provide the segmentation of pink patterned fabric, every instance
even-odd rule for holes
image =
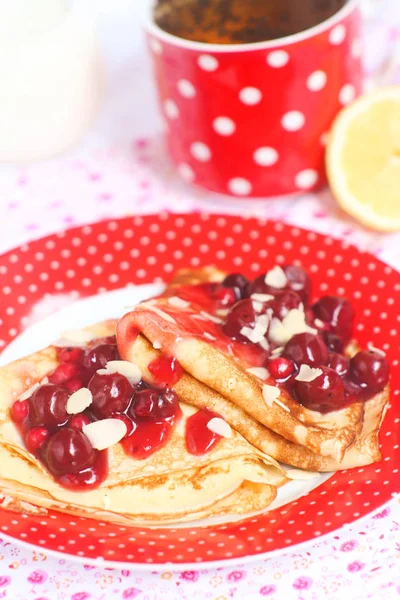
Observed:
[[[0,200],[3,217],[0,221],[0,252],[62,228],[91,221],[133,214],[156,213],[163,209],[179,212],[199,211],[204,208],[209,212],[254,213],[341,237],[374,253],[395,267],[400,268],[400,234],[384,235],[365,230],[341,213],[329,192],[267,202],[245,202],[221,198],[187,186],[175,177],[165,154],[151,99],[147,115],[134,111],[146,111],[151,77],[142,66],[144,47],[140,44],[131,49],[133,2],[127,13],[122,1],[100,0],[97,5],[105,48],[113,49],[108,60],[113,85],[117,91],[106,106],[105,115],[88,137],[87,143],[72,154],[36,164],[0,170]],[[292,552],[261,560],[206,570],[175,572],[169,569],[151,572],[140,572],[89,566],[70,560],[61,559],[12,543],[7,539],[0,539],[0,597],[15,600],[105,600],[137,598],[141,600],[195,599],[226,600],[233,598],[262,599],[330,600],[345,597],[363,600],[369,598],[400,599],[400,502],[394,498],[391,503],[374,516],[314,543],[295,548]],[[367,47],[367,71],[384,77],[387,70],[400,84],[400,72],[387,63],[394,44],[400,37],[400,11],[395,0],[375,0],[380,8],[368,28]],[[115,11],[114,30],[106,28],[107,10]],[[118,18],[121,25],[120,47],[116,50],[115,29]],[[140,80],[145,98],[140,99],[138,85],[130,85],[129,80]],[[143,126],[142,119],[152,124]]]

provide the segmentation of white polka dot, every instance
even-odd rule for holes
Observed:
[[[276,68],[280,68],[284,66],[288,63],[289,59],[289,55],[286,51],[282,50],[277,50],[268,54],[267,58],[267,62],[271,67]]]
[[[312,187],[317,183],[318,179],[318,174],[315,170],[311,169],[308,169],[301,171],[296,175],[295,179],[295,183],[298,188],[303,189],[308,189]]]
[[[219,64],[217,59],[213,56],[206,54],[204,54],[199,56],[198,60],[198,64],[201,69],[205,71],[210,72],[214,71],[218,68]]]
[[[351,84],[345,84],[341,89],[339,95],[339,100],[341,104],[346,105],[350,103],[354,100],[356,93],[355,87]]]
[[[162,44],[157,39],[153,38],[151,38],[149,44],[154,53],[159,55],[162,54],[163,50]]]
[[[188,98],[193,98],[196,94],[196,90],[194,86],[190,81],[185,79],[182,79],[178,81],[177,86],[179,92],[183,97]]]
[[[360,58],[362,54],[362,41],[360,38],[356,38],[352,43],[351,48],[351,53],[354,58]]]
[[[341,44],[344,40],[346,36],[346,28],[343,24],[339,24],[330,31],[329,36],[329,40],[331,44],[336,45],[337,45]]]
[[[271,147],[260,147],[254,152],[253,156],[254,160],[258,165],[263,166],[272,166],[278,161],[279,155],[276,149]]]
[[[236,129],[236,125],[234,121],[228,117],[221,116],[214,119],[213,124],[213,130],[220,135],[225,136],[229,136],[234,133]]]
[[[174,101],[170,99],[166,99],[164,103],[164,111],[168,118],[173,119],[177,119],[179,116],[179,111],[178,107]]]
[[[304,114],[299,111],[293,110],[295,111],[290,111],[285,114],[282,118],[281,123],[284,129],[288,131],[297,131],[304,126],[305,120]]]
[[[307,88],[311,91],[318,91],[322,90],[325,86],[327,81],[327,76],[325,72],[321,70],[317,70],[310,75],[307,80]]]
[[[193,142],[190,147],[190,152],[194,158],[201,162],[206,162],[210,160],[212,155],[210,148],[206,144],[202,142]]]
[[[250,182],[243,178],[238,177],[231,179],[228,183],[228,187],[231,193],[235,195],[244,196],[250,194],[252,190],[252,186]]]
[[[185,163],[181,163],[178,167],[178,171],[180,175],[184,180],[188,182],[192,182],[195,178],[195,174],[193,170],[189,165]]]
[[[252,87],[244,87],[239,93],[239,97],[242,102],[247,105],[256,105],[261,101],[262,97],[262,92],[258,88]]]

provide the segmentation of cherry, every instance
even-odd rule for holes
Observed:
[[[322,336],[327,346],[329,351],[332,352],[341,354],[344,349],[344,345],[342,339],[337,335],[329,331],[325,331]]]
[[[127,415],[123,414],[115,414],[113,418],[119,419],[125,423],[127,431],[123,439],[124,439],[130,436],[135,430],[137,426],[137,424],[130,418]]]
[[[347,357],[341,354],[337,353],[331,353],[329,356],[328,366],[338,373],[339,376],[343,377],[348,373],[350,361]]]
[[[71,394],[77,391],[83,387],[85,387],[85,384],[83,380],[79,378],[75,378],[68,381],[64,384],[65,387]]]
[[[80,431],[74,428],[63,428],[51,436],[48,441],[44,451],[44,458],[48,468],[53,475],[57,476],[72,473],[77,473],[87,468],[93,464],[96,454],[87,437]]]
[[[271,304],[273,311],[274,316],[281,320],[288,314],[290,310],[298,309],[302,303],[301,297],[294,291],[289,290],[281,292],[275,294],[275,300]]]
[[[301,333],[293,336],[287,343],[284,349],[283,356],[292,361],[299,367],[303,364],[314,366],[327,365],[329,358],[328,349],[320,336],[308,333]]]
[[[90,417],[84,413],[80,413],[73,416],[70,420],[68,424],[68,426],[72,428],[72,427],[82,431],[83,427],[83,426],[88,425],[91,421]]]
[[[354,320],[354,311],[351,304],[346,298],[331,296],[324,296],[314,304],[313,309],[315,316],[321,320],[329,324],[332,332],[341,338],[344,344],[348,343],[352,337],[352,333]]]
[[[19,423],[23,421],[28,415],[29,411],[29,404],[28,400],[18,400],[11,406],[10,411],[12,420]]]
[[[272,377],[276,380],[285,380],[293,374],[294,370],[294,363],[286,358],[280,357],[269,359],[267,366],[268,370]]]
[[[231,309],[226,318],[226,322],[222,326],[223,331],[227,336],[241,341],[248,342],[249,340],[241,334],[241,329],[244,327],[254,328],[257,315],[252,302],[251,299],[244,299],[235,304]]]
[[[147,389],[137,392],[135,397],[134,410],[135,415],[142,417],[150,417],[155,409],[158,405],[158,395],[156,391],[152,389]]]
[[[234,273],[229,275],[223,280],[222,285],[224,287],[233,289],[236,297],[236,300],[240,300],[244,298],[248,295],[247,291],[249,283],[248,279],[240,273]]]
[[[43,426],[50,429],[61,426],[67,423],[69,416],[66,411],[66,404],[69,397],[69,393],[61,387],[50,383],[42,385],[35,391],[29,400],[29,420],[31,425],[38,426]]]
[[[98,370],[104,368],[109,361],[118,360],[119,357],[118,352],[116,345],[111,344],[107,343],[102,343],[97,345],[88,352],[84,358],[83,363],[84,368],[88,370],[92,375]]]
[[[124,413],[127,409],[135,392],[133,387],[126,377],[118,373],[110,374],[103,374],[95,373],[87,386],[93,395],[93,401],[90,408],[96,417],[101,418],[106,418],[111,416],[115,413]]]
[[[219,306],[224,308],[228,308],[237,302],[238,298],[233,288],[225,287],[219,287],[214,293],[214,297],[218,302]]]
[[[377,393],[383,390],[389,379],[389,366],[385,356],[377,352],[369,350],[365,350],[357,353],[350,361],[350,377],[353,382],[372,393]]]
[[[45,428],[41,427],[36,427],[38,428],[33,428],[29,430],[26,434],[25,440],[26,446],[29,451],[33,453],[42,447],[49,435],[49,431]]]
[[[84,356],[84,350],[79,347],[67,347],[63,348],[58,348],[58,355],[60,362],[64,363],[67,362],[77,362],[82,363]]]
[[[298,266],[294,265],[284,265],[282,268],[288,280],[288,284],[287,287],[291,290],[297,293],[300,297],[304,305],[308,305],[311,294],[312,286],[311,280],[309,276],[304,269]]]
[[[323,372],[313,380],[308,382],[302,381],[296,381],[295,386],[295,392],[300,403],[307,408],[322,413],[326,413],[332,411],[341,409],[344,404],[344,385],[339,375],[332,368],[322,366],[318,368]]]
[[[48,378],[50,383],[55,383],[53,384],[59,385],[64,383],[72,378],[76,377],[80,371],[80,367],[75,363],[71,362],[67,362],[59,365],[55,370]]]

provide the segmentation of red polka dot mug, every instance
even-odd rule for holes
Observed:
[[[166,33],[157,26],[152,18],[151,1],[147,9],[146,26],[149,46],[154,65],[161,109],[166,123],[168,148],[173,162],[179,174],[187,181],[220,193],[243,197],[264,197],[315,189],[325,183],[324,150],[330,125],[338,111],[358,95],[362,88],[360,0],[349,0],[333,17],[301,33],[274,40],[257,43],[228,45],[193,42]]]

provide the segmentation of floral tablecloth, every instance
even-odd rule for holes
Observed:
[[[0,167],[0,251],[63,228],[104,218],[154,212],[164,209],[179,212],[205,210],[215,212],[254,213],[342,237],[374,253],[400,270],[400,234],[384,235],[362,229],[340,212],[329,192],[267,202],[243,202],[228,200],[190,188],[178,181],[167,160],[161,140],[161,122],[157,112],[149,62],[137,21],[138,0],[89,0],[98,23],[110,81],[102,112],[82,145],[67,155],[33,165]],[[256,598],[309,600],[334,599],[346,596],[355,600],[400,598],[400,506],[397,498],[377,514],[326,538],[277,557],[217,569],[177,572],[165,569],[153,572],[141,572],[89,566],[70,560],[63,560],[0,538],[0,597],[15,600],[98,600],[138,598],[142,600]],[[391,59],[400,44],[400,7],[397,0],[375,0],[376,11],[369,15],[366,30],[366,69],[382,82],[400,81],[400,72]]]

